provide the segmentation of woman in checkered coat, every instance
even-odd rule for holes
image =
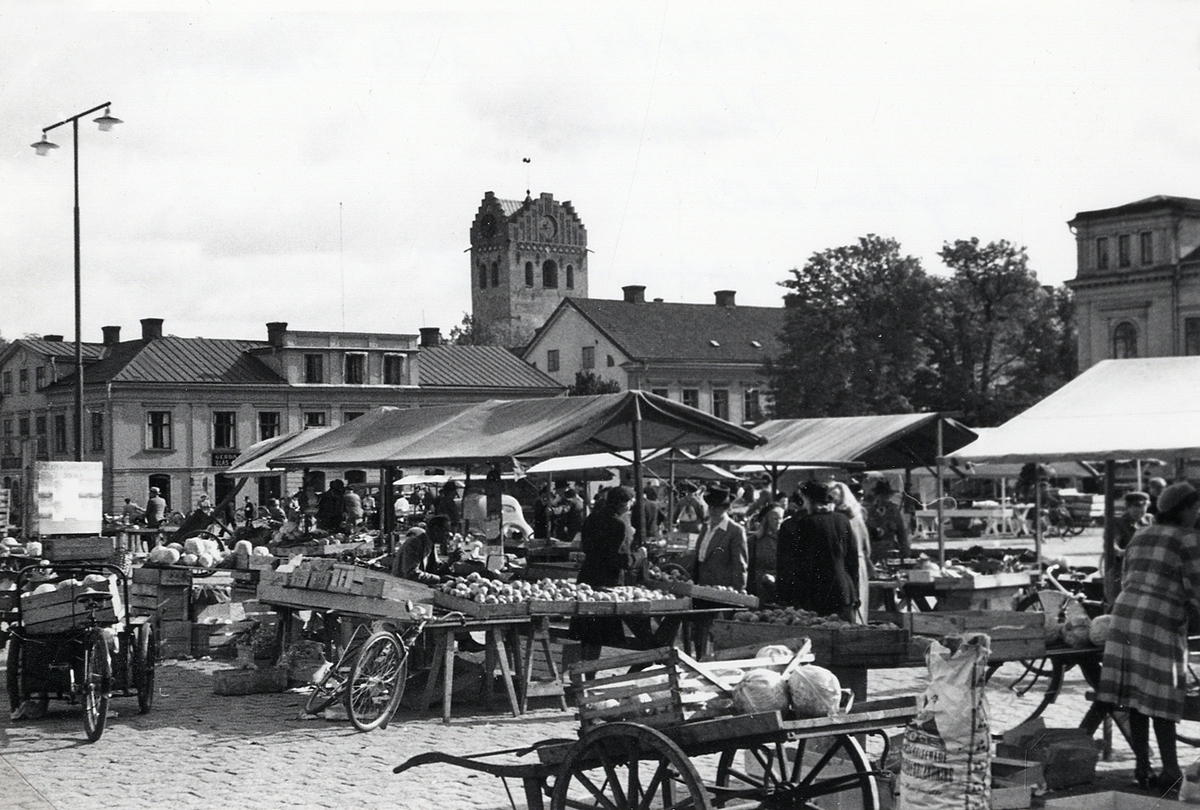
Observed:
[[[1129,711],[1133,747],[1136,759],[1135,775],[1140,786],[1165,792],[1178,785],[1180,773],[1176,752],[1175,726],[1183,713],[1189,613],[1200,615],[1200,533],[1194,528],[1200,513],[1200,493],[1187,482],[1173,484],[1160,495],[1158,522],[1136,533],[1126,549],[1121,592],[1113,605],[1111,630],[1104,651],[1101,679],[1097,699]],[[1150,766],[1149,725],[1152,718],[1163,770],[1155,777]]]

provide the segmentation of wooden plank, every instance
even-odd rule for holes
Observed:
[[[625,602],[613,602],[613,612],[618,615],[653,615],[690,610],[692,606],[692,600],[686,597],[682,598]],[[583,604],[597,604],[595,603],[579,603]]]
[[[46,538],[43,542],[43,557],[53,562],[88,561],[105,560],[114,554],[115,550],[112,537],[60,537],[58,538]]]
[[[433,604],[435,590],[421,583],[373,572],[367,572],[360,586],[361,596],[390,599],[396,601],[411,601],[422,604]]]
[[[669,580],[652,583],[654,587],[667,592],[711,603],[757,609],[761,605],[758,596],[742,592],[726,590],[682,581]]]
[[[575,615],[577,602],[573,600],[560,600],[556,601],[538,600],[532,600],[528,602],[530,615],[539,616],[568,616]]]
[[[144,566],[133,570],[133,582],[138,583],[190,587],[192,583],[192,573],[190,569],[186,568],[154,567]]]
[[[573,677],[609,669],[618,669],[651,664],[664,664],[677,661],[676,650],[671,647],[662,647],[651,650],[625,653],[589,661],[580,661],[573,664],[568,668],[568,673]]]
[[[429,605],[414,605],[413,613],[408,613],[405,603],[384,599],[301,589],[296,589],[260,583],[257,595],[261,603],[303,609],[314,609],[374,617],[416,620],[429,617],[433,614]]]
[[[528,603],[524,602],[512,604],[485,604],[462,598],[440,591],[434,591],[432,602],[434,606],[450,611],[459,612],[469,616],[480,618],[498,618],[519,617],[529,615]]]

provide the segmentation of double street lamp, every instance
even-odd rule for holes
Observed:
[[[44,156],[59,146],[47,140],[46,133],[68,123],[72,124],[74,164],[74,272],[75,374],[74,455],[76,461],[83,461],[83,372],[81,326],[80,214],[79,197],[79,119],[103,109],[104,114],[94,120],[102,131],[110,131],[114,125],[123,122],[109,114],[110,101],[43,128],[41,140],[31,145],[39,156]]]

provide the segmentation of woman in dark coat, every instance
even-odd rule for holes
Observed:
[[[782,604],[798,607],[824,616],[836,615],[850,621],[858,599],[855,583],[859,564],[857,550],[849,519],[842,513],[834,512],[828,485],[809,480],[798,490],[804,505],[801,514],[787,520],[781,525],[778,538],[776,600]]]
[[[1175,724],[1181,719],[1185,700],[1189,614],[1200,615],[1200,533],[1194,528],[1200,513],[1200,494],[1190,483],[1180,482],[1167,487],[1159,497],[1158,522],[1137,532],[1125,550],[1121,591],[1113,604],[1111,629],[1105,646],[1097,700],[1128,711],[1135,757],[1135,776],[1140,786],[1165,792],[1178,787],[1180,771],[1176,753]],[[1155,777],[1150,766],[1149,727],[1152,718],[1163,770]]]
[[[624,573],[634,562],[630,551],[631,529],[621,517],[628,512],[633,496],[627,488],[615,487],[607,492],[604,507],[596,509],[584,520],[581,531],[581,549],[585,556],[576,582],[598,588],[614,587],[623,583]],[[586,660],[598,659],[603,645],[620,645],[624,640],[624,631],[621,618],[615,617],[573,617],[570,624],[571,637],[581,642],[581,659]]]

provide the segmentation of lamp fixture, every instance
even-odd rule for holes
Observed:
[[[43,132],[41,140],[30,145],[35,149],[37,155],[44,156],[48,154],[50,150],[59,148],[58,145],[48,140],[45,133]]]
[[[111,131],[114,125],[124,123],[121,119],[111,116],[110,109],[106,106],[103,115],[93,120],[98,124],[101,131]]]

